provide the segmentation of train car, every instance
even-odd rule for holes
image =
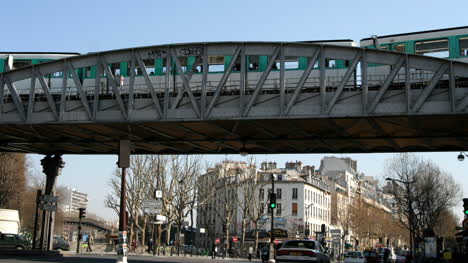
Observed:
[[[450,59],[466,62],[468,62],[468,26],[458,27],[416,32],[379,36],[375,36],[368,38],[360,39],[360,46],[365,47],[374,48],[411,54],[424,55]]]
[[[166,87],[165,82],[169,81],[170,93],[177,94],[183,87],[183,82],[178,78],[174,60],[167,63],[166,58],[144,59],[145,67],[156,93],[163,93]],[[10,69],[29,66],[54,60],[80,55],[79,53],[47,53],[33,52],[9,53],[0,53],[0,72]],[[295,88],[309,63],[309,57],[285,57],[286,92]],[[207,93],[215,92],[217,84],[232,61],[232,56],[208,56],[208,71],[209,75],[207,85]],[[246,61],[247,77],[246,93],[254,89],[257,82],[269,63],[269,56],[248,56]],[[203,65],[198,56],[180,57],[180,63],[184,72],[191,71],[190,84],[193,93],[201,92]],[[341,80],[350,65],[350,61],[339,60],[331,58],[325,60],[327,85],[336,86]],[[92,96],[96,90],[96,78],[97,70],[96,66],[75,69],[83,88],[88,96]],[[130,61],[108,65],[114,76],[124,79],[120,94],[124,95],[128,93],[131,70]],[[277,58],[267,79],[264,84],[263,92],[275,92],[279,91],[280,60]],[[137,64],[135,68],[134,97],[145,97],[150,95],[141,69]],[[224,92],[237,92],[240,84],[240,60],[235,65],[225,85]],[[61,71],[54,74],[46,76],[51,93],[58,95],[62,93],[63,77]],[[303,41],[294,43],[304,43],[343,46],[356,46],[356,42],[350,39],[341,39],[337,40]],[[319,87],[319,72],[320,62],[317,61],[303,88],[310,88]],[[101,71],[101,77],[99,81],[99,94],[107,94],[113,97],[112,84],[106,76],[106,72]],[[30,84],[29,80],[14,83],[20,95],[28,96]],[[72,78],[68,75],[66,95],[77,96],[77,91]],[[347,86],[356,86],[356,74],[354,73]],[[36,82],[36,97],[41,93],[40,85]],[[167,65],[170,69],[170,79],[166,80]]]
[[[465,62],[468,62],[468,26],[459,27],[431,30],[379,36],[374,36],[360,40],[360,47],[375,48],[391,51],[412,54],[430,56]],[[374,64],[369,66],[368,72],[373,75],[374,79],[369,80],[369,85],[378,84],[391,71],[391,66],[385,65],[378,65]],[[412,83],[420,83],[422,87],[428,81],[432,78],[434,73],[415,69],[410,69],[411,76],[410,78]],[[404,82],[404,71],[402,68],[395,79],[394,83]],[[449,78],[446,74],[443,79]]]

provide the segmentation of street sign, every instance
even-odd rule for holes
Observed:
[[[142,203],[142,205],[144,209],[148,208],[157,209],[161,210],[162,208],[162,200],[144,200]]]
[[[205,233],[205,228],[200,228],[200,233]]]
[[[39,200],[45,202],[53,203],[57,203],[58,202],[58,198],[57,196],[47,195],[43,195],[39,197]]]
[[[162,191],[160,190],[156,190],[155,193],[155,197],[159,199],[160,198],[162,198]]]
[[[56,211],[57,207],[56,204],[40,204],[40,206],[39,206],[42,210],[51,211]]]
[[[238,238],[237,237],[233,237],[233,242],[238,242]]]
[[[142,210],[144,210],[144,213],[149,214],[160,214],[162,210],[157,208],[151,207],[146,207]]]

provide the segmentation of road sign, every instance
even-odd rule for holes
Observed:
[[[205,233],[206,229],[205,231],[205,228],[200,228],[200,233]]]
[[[147,208],[162,209],[162,200],[144,200],[142,203],[143,208]]]
[[[215,240],[215,244],[219,244],[220,243],[220,239],[218,238],[216,239]]]
[[[150,207],[146,207],[142,210],[144,210],[144,213],[149,214],[160,214],[162,210],[158,208]]]
[[[276,244],[280,243],[279,242],[279,240],[275,239],[274,242]]]
[[[238,238],[237,237],[233,237],[233,242],[238,242]]]
[[[43,195],[39,197],[39,200],[42,201],[52,203],[56,203],[58,202],[58,198],[57,196],[47,195]]]
[[[50,211],[56,211],[57,207],[56,204],[40,204],[40,208],[43,210]]]
[[[160,190],[156,190],[155,193],[155,197],[159,199],[160,198],[162,198],[162,191]]]

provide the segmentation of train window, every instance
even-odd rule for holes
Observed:
[[[92,76],[92,71],[91,67],[87,67],[84,69],[85,73],[85,77],[87,78],[91,78]]]
[[[405,53],[405,44],[397,44],[393,46],[393,50],[397,52]]]
[[[225,64],[224,63],[224,56],[209,56],[208,59],[208,72],[223,72]]]
[[[32,63],[32,61],[30,60],[14,60],[13,65],[13,69],[16,69],[26,67],[31,65]]]
[[[336,60],[332,59],[325,59],[325,63],[327,68],[335,68],[336,66]]]
[[[178,59],[179,61],[183,72],[186,72],[187,71],[188,61],[188,57],[178,57]]]
[[[112,73],[115,77],[115,75],[120,75],[120,63],[112,63],[114,64],[110,64],[110,69]]]
[[[285,57],[285,63],[284,67],[286,70],[289,69],[299,69],[299,57],[290,56],[286,56],[288,57]],[[275,63],[272,68],[274,70],[281,69],[281,65],[280,60],[276,60]]]
[[[431,56],[440,58],[449,57],[449,45],[448,39],[436,39],[438,40],[419,41],[415,43],[415,54]]]
[[[379,48],[377,49],[384,50],[388,50],[388,46],[379,46]]]
[[[460,56],[468,56],[468,37],[464,37],[466,38],[460,38],[459,41],[460,52]]]
[[[155,60],[153,59],[144,59],[143,62],[146,69],[147,74],[150,75],[154,75],[155,73]],[[138,76],[142,76],[143,74],[142,70],[137,62],[136,64],[135,62],[135,75]],[[132,64],[128,63],[128,69],[127,71],[130,76],[131,73],[131,65]]]
[[[248,59],[248,65],[249,71],[255,71],[259,69],[259,63],[260,57],[258,56],[249,56]]]
[[[234,63],[233,71],[235,72],[239,72],[241,69],[241,59],[239,56],[236,60],[235,65]]]

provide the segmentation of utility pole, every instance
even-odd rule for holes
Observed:
[[[272,189],[270,195],[270,204],[271,218],[270,245],[269,254],[269,258],[268,263],[275,263],[274,255],[275,251],[274,244],[274,208],[276,208],[276,198],[274,186],[274,175],[272,172],[271,177],[271,181]]]
[[[42,190],[38,189],[37,191],[36,202],[35,216],[34,223],[34,227],[33,240],[32,249],[35,249],[36,247],[37,231],[38,225],[39,209],[40,197],[42,194]]]

